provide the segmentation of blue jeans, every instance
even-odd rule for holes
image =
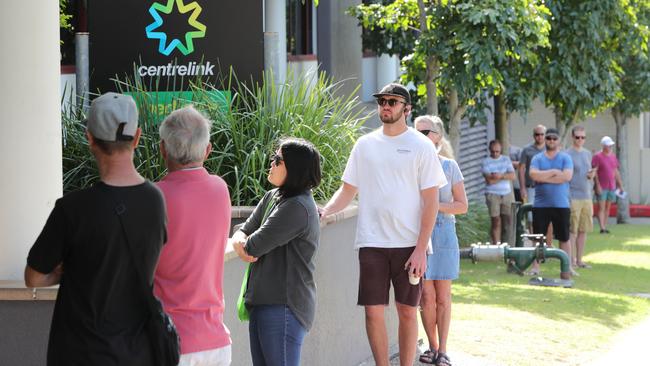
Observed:
[[[301,345],[307,332],[287,305],[259,305],[251,308],[250,314],[249,331],[251,354],[254,366],[300,366]]]

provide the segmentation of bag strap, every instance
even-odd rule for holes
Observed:
[[[124,213],[127,211],[126,205],[119,200],[116,193],[110,189],[107,189],[110,193],[115,204],[114,210],[118,218],[126,246],[129,253],[136,272],[136,276],[139,278],[138,282],[140,285],[141,290],[145,297],[149,310],[152,314],[156,312],[157,307],[155,298],[153,294],[153,290],[145,278],[144,274],[140,270],[136,260],[135,251],[128,239],[127,231],[122,218]]]

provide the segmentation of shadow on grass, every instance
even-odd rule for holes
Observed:
[[[479,263],[475,265],[468,261],[461,261],[462,273],[460,279],[454,282],[453,303],[488,305],[527,312],[558,321],[571,321],[582,320],[601,324],[612,329],[620,329],[625,324],[618,324],[619,318],[638,309],[638,301],[644,301],[624,295],[633,292],[650,292],[650,270],[613,264],[599,264],[592,269],[581,271],[582,276],[575,278],[575,288],[554,288],[531,286],[527,284],[530,277],[507,274],[503,263]],[[550,278],[559,277],[559,261],[548,261],[542,267],[543,275]]]

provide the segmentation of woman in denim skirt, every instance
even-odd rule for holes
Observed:
[[[455,215],[467,213],[468,204],[463,181],[464,179],[458,165],[454,159],[453,151],[450,144],[444,136],[444,125],[440,118],[436,116],[425,115],[418,117],[415,121],[415,128],[429,138],[437,147],[440,159],[448,184],[440,188],[439,195],[439,210],[432,236],[432,254],[428,255],[426,272],[421,303],[421,316],[429,343],[429,349],[420,356],[420,362],[442,366],[450,366],[451,362],[446,353],[446,347],[451,317],[451,281],[459,277],[459,246],[455,226]]]

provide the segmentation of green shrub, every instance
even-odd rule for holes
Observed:
[[[466,247],[473,243],[490,241],[490,231],[491,225],[487,207],[483,201],[477,200],[469,201],[469,208],[467,213],[463,215],[457,215],[456,218],[457,221],[456,226],[457,234],[459,241],[460,247]]]
[[[229,186],[233,205],[254,205],[266,190],[271,187],[266,178],[270,159],[280,138],[289,136],[305,138],[313,143],[321,152],[323,177],[321,184],[315,192],[315,198],[320,201],[328,200],[340,185],[340,179],[352,146],[358,137],[365,118],[357,98],[352,95],[342,95],[342,85],[321,74],[313,82],[309,75],[287,76],[288,82],[279,86],[267,75],[264,79],[262,85],[240,82],[232,73],[225,83],[231,92],[230,103],[224,107],[223,101],[215,100],[213,86],[198,82],[192,82],[191,101],[180,95],[174,100],[176,106],[192,103],[214,122],[211,137],[213,151],[205,162],[207,170],[224,178]],[[156,181],[165,175],[166,170],[159,152],[158,124],[170,111],[159,107],[153,91],[160,90],[160,82],[145,86],[137,76],[133,80],[116,81],[120,90],[133,96],[139,108],[142,137],[135,155],[135,164],[139,172],[148,179]],[[82,123],[83,117],[81,111],[65,108],[62,113],[63,143],[64,192],[89,186],[98,180],[98,172],[87,146]]]

